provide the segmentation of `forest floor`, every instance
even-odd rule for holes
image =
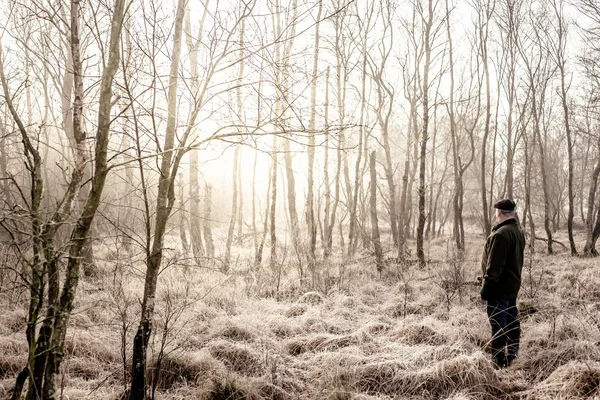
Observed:
[[[545,244],[541,240],[534,256],[527,255],[519,304],[523,332],[520,356],[508,369],[494,370],[489,353],[490,330],[475,278],[480,274],[480,259],[483,237],[468,237],[466,258],[458,263],[448,251],[448,239],[434,239],[428,243],[428,267],[390,263],[381,277],[376,272],[372,255],[364,251],[351,262],[332,261],[318,266],[314,288],[302,290],[312,284],[299,285],[297,267],[288,253],[277,267],[253,270],[241,260],[226,274],[217,271],[218,266],[190,266],[178,251],[171,251],[168,265],[160,276],[154,334],[152,340],[150,376],[155,385],[154,399],[338,399],[567,399],[600,398],[600,278],[598,259],[572,258],[566,249],[556,245],[557,255],[543,255]],[[143,264],[139,257],[113,251],[109,245],[98,246],[96,276],[81,280],[77,305],[69,327],[61,382],[64,399],[119,399],[127,377],[122,355],[130,356],[132,337],[137,327],[139,303],[143,283]],[[0,398],[6,398],[18,373],[25,364],[27,349],[25,333],[27,297],[22,290],[8,290],[6,281],[0,294]]]

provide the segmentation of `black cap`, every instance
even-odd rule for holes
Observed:
[[[507,211],[513,211],[515,210],[516,206],[515,202],[509,199],[503,199],[496,202],[493,206],[494,208]]]

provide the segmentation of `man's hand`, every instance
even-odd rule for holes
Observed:
[[[480,292],[481,299],[486,301],[491,299],[493,297],[492,295],[492,291],[489,285],[484,285],[486,284],[482,285]]]

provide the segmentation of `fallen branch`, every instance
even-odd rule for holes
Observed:
[[[552,239],[552,242],[560,245],[565,249],[567,249],[567,246],[564,244],[556,240]],[[548,239],[546,238],[539,237],[535,236],[535,240],[541,240],[547,242],[548,242]]]

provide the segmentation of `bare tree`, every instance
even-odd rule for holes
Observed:
[[[4,70],[4,51],[0,43],[0,76],[5,100],[23,142],[23,153],[31,181],[30,199],[23,196],[24,203],[29,205],[29,209],[33,254],[31,259],[22,252],[23,261],[31,266],[30,299],[26,334],[29,346],[28,365],[17,378],[12,398],[19,399],[26,378],[29,382],[26,399],[55,399],[58,394],[56,388],[56,378],[63,358],[65,337],[76,294],[84,250],[92,223],[99,206],[109,168],[107,159],[112,102],[112,84],[120,62],[120,37],[126,1],[116,0],[111,19],[109,45],[100,85],[94,166],[91,189],[71,231],[68,246],[68,255],[64,275],[59,273],[59,255],[54,245],[57,231],[74,212],[73,203],[81,187],[87,157],[85,146],[86,134],[83,125],[84,97],[80,21],[82,17],[79,1],[72,1],[70,5],[70,47],[74,84],[72,131],[76,150],[75,164],[70,175],[67,187],[57,207],[51,214],[49,219],[44,221],[40,207],[45,184],[42,169],[42,158],[38,149],[38,139],[29,132],[17,110]],[[47,305],[46,313],[36,337],[36,329],[44,301]],[[45,278],[49,286],[45,294]]]
[[[587,43],[586,50],[580,59],[580,63],[584,71],[584,75],[590,83],[586,102],[584,106],[585,118],[585,125],[584,132],[591,137],[596,137],[597,152],[596,165],[590,177],[590,185],[588,193],[588,198],[586,224],[586,242],[583,252],[585,256],[597,256],[595,245],[600,234],[600,206],[596,205],[598,176],[600,172],[600,145],[599,122],[600,64],[600,49],[595,45],[600,39],[600,6],[595,0],[579,0],[576,7],[592,21],[591,27],[582,27],[583,33]],[[594,212],[596,217],[594,222]]]
[[[548,41],[557,66],[560,79],[560,96],[562,104],[565,131],[567,140],[568,170],[568,198],[569,206],[567,226],[570,245],[571,255],[578,255],[573,235],[574,203],[574,198],[573,179],[574,175],[573,154],[573,136],[570,119],[571,119],[568,102],[568,90],[566,65],[567,61],[565,53],[568,40],[568,25],[564,13],[564,4],[562,0],[553,0],[551,4],[555,14],[556,29],[556,39]]]
[[[163,148],[164,153],[161,159],[159,185],[158,183],[154,239],[148,254],[140,321],[134,340],[132,360],[132,375],[130,396],[142,400],[146,398],[146,368],[147,350],[151,332],[155,305],[155,299],[159,269],[162,261],[164,237],[167,223],[175,199],[174,188],[174,180],[177,173],[178,164],[172,165],[177,115],[177,90],[183,23],[186,6],[186,0],[178,0],[174,29],[173,52],[169,77],[168,94],[168,111],[167,124]]]
[[[377,58],[367,55],[366,46],[363,47],[363,55],[368,57],[369,75],[375,87],[377,95],[376,102],[372,107],[376,116],[381,136],[381,143],[385,156],[384,166],[389,198],[388,203],[391,226],[391,232],[394,246],[398,246],[398,236],[397,193],[394,175],[395,169],[390,143],[390,121],[392,117],[394,108],[395,92],[393,83],[389,82],[386,72],[394,44],[393,25],[392,17],[395,11],[391,2],[384,1],[380,3],[379,15],[381,26],[381,32],[383,40],[379,41],[377,48],[377,52],[373,50]],[[370,25],[370,17],[367,13],[366,27]]]
[[[307,205],[306,216],[308,231],[309,242],[307,258],[308,260],[308,266],[312,274],[313,284],[315,284],[316,262],[316,257],[315,255],[317,230],[314,207],[314,170],[315,148],[316,112],[316,95],[318,75],[319,55],[320,29],[320,23],[323,6],[322,0],[318,1],[315,29],[314,50],[311,83],[311,99],[310,110],[308,148],[308,172]]]
[[[419,159],[419,186],[418,190],[419,202],[419,215],[417,233],[417,257],[421,266],[425,266],[424,241],[424,230],[426,218],[425,203],[425,198],[426,194],[425,187],[426,159],[429,124],[429,78],[431,63],[431,57],[433,44],[432,41],[435,37],[435,32],[433,32],[434,14],[434,0],[427,0],[427,12],[422,14],[424,35],[423,39],[424,53],[425,58],[423,66],[423,73],[421,82],[422,94],[422,129]]]
[[[194,149],[189,152],[189,170],[190,228],[190,237],[193,254],[198,265],[203,254],[202,237],[202,230],[200,218],[200,191],[198,171],[199,171],[198,160],[198,149]],[[191,81],[191,88],[192,92],[197,93],[199,89],[199,79],[198,64],[199,48],[204,30],[205,23],[208,12],[209,2],[207,1],[204,5],[197,38],[194,40],[191,24],[189,5],[186,11],[184,29],[186,42],[189,58]],[[195,127],[191,134],[196,135]]]
[[[550,58],[545,45],[543,44],[541,34],[548,27],[544,24],[543,15],[530,15],[531,28],[521,39],[519,43],[519,52],[524,63],[528,86],[529,98],[531,102],[529,110],[532,116],[534,137],[534,147],[537,143],[539,153],[544,203],[544,225],[547,237],[547,249],[549,254],[553,254],[553,241],[550,220],[548,179],[546,165],[546,155],[544,138],[542,136],[542,122],[543,110],[546,103],[546,94],[548,85],[554,73],[554,69],[550,64]]]

